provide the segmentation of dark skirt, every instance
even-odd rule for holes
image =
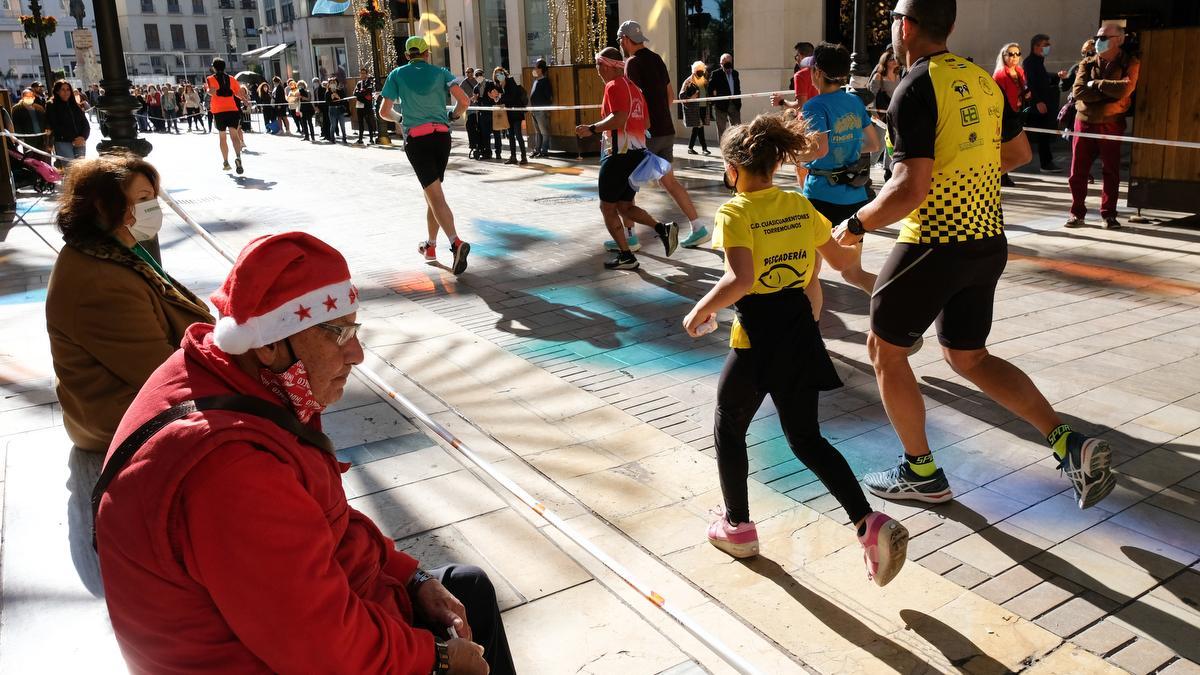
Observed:
[[[811,305],[802,287],[795,287],[771,293],[746,295],[734,305],[739,322],[748,335],[755,360],[757,384],[764,390],[775,390],[796,386],[825,391],[841,387],[842,383],[827,352],[817,324],[813,318]]]

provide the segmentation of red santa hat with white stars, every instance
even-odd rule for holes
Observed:
[[[238,354],[279,341],[319,323],[328,322],[355,312],[359,309],[358,291],[351,281],[347,262],[341,254],[323,241],[306,233],[289,232],[256,238],[243,249],[224,283],[210,298],[222,316],[215,325],[214,340],[217,347],[228,354]]]

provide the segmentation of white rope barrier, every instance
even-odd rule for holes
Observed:
[[[550,509],[476,453],[463,441],[390,386],[383,378],[366,366],[358,365],[353,368],[376,389],[387,396],[389,404],[401,412],[413,416],[467,459],[573,542],[581,547],[645,599],[663,611],[709,648],[736,671],[745,675],[761,675],[761,671],[704,628],[688,615],[634,575],[629,569],[613,558]],[[165,190],[160,196],[176,214],[221,255],[232,264],[237,257],[188,214]]]
[[[1200,149],[1200,142],[1158,139],[1118,135],[1081,132],[1070,130],[1061,130],[1032,127],[1023,127],[1026,132],[1057,135],[1067,138],[1071,136],[1104,140],[1123,141],[1134,143],[1193,149]]]
[[[31,151],[49,158],[52,160],[60,160],[68,162],[76,158],[66,158],[43,150],[35,147],[23,141],[15,134],[4,129],[0,135],[11,138],[17,143]]]

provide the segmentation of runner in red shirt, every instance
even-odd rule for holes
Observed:
[[[236,173],[240,174],[244,172],[241,159],[241,152],[244,146],[241,123],[241,109],[238,102],[244,95],[239,82],[225,72],[226,67],[225,60],[215,57],[212,63],[213,74],[207,77],[207,88],[210,98],[209,109],[213,116],[219,135],[219,143],[223,161],[223,170],[229,171],[228,152],[226,133],[232,138],[235,154]]]
[[[646,101],[641,90],[624,74],[625,66],[620,51],[613,47],[607,47],[596,55],[597,69],[601,78],[606,82],[600,121],[590,125],[579,125],[575,131],[581,139],[603,132],[607,147],[603,149],[599,177],[599,198],[606,227],[619,248],[616,256],[603,264],[609,269],[636,269],[639,264],[628,243],[621,221],[622,217],[654,228],[662,239],[667,257],[672,255],[678,246],[678,226],[675,222],[661,223],[632,202],[637,192],[629,178],[646,157]]]
[[[821,94],[812,81],[812,72],[810,66],[805,63],[810,62],[815,50],[814,45],[808,42],[800,42],[795,45],[795,54],[796,68],[792,80],[792,86],[795,98],[789,101],[780,94],[772,94],[770,99],[772,105],[781,106],[800,112],[807,101]],[[803,187],[809,171],[803,166],[797,163],[795,170],[798,185]]]

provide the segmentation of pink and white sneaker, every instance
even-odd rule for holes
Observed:
[[[864,560],[869,577],[880,587],[887,585],[896,575],[904,565],[909,534],[906,528],[896,520],[881,512],[872,512],[866,517],[865,534],[858,538],[864,550]]]
[[[711,511],[717,518],[709,525],[707,533],[708,539],[711,544],[722,551],[736,558],[746,558],[758,555],[759,551],[759,544],[756,527],[753,521],[738,524],[736,527],[728,522],[723,506]]]
[[[436,262],[437,259],[436,254],[436,245],[427,241],[422,241],[418,243],[418,252],[423,255],[426,262]]]

